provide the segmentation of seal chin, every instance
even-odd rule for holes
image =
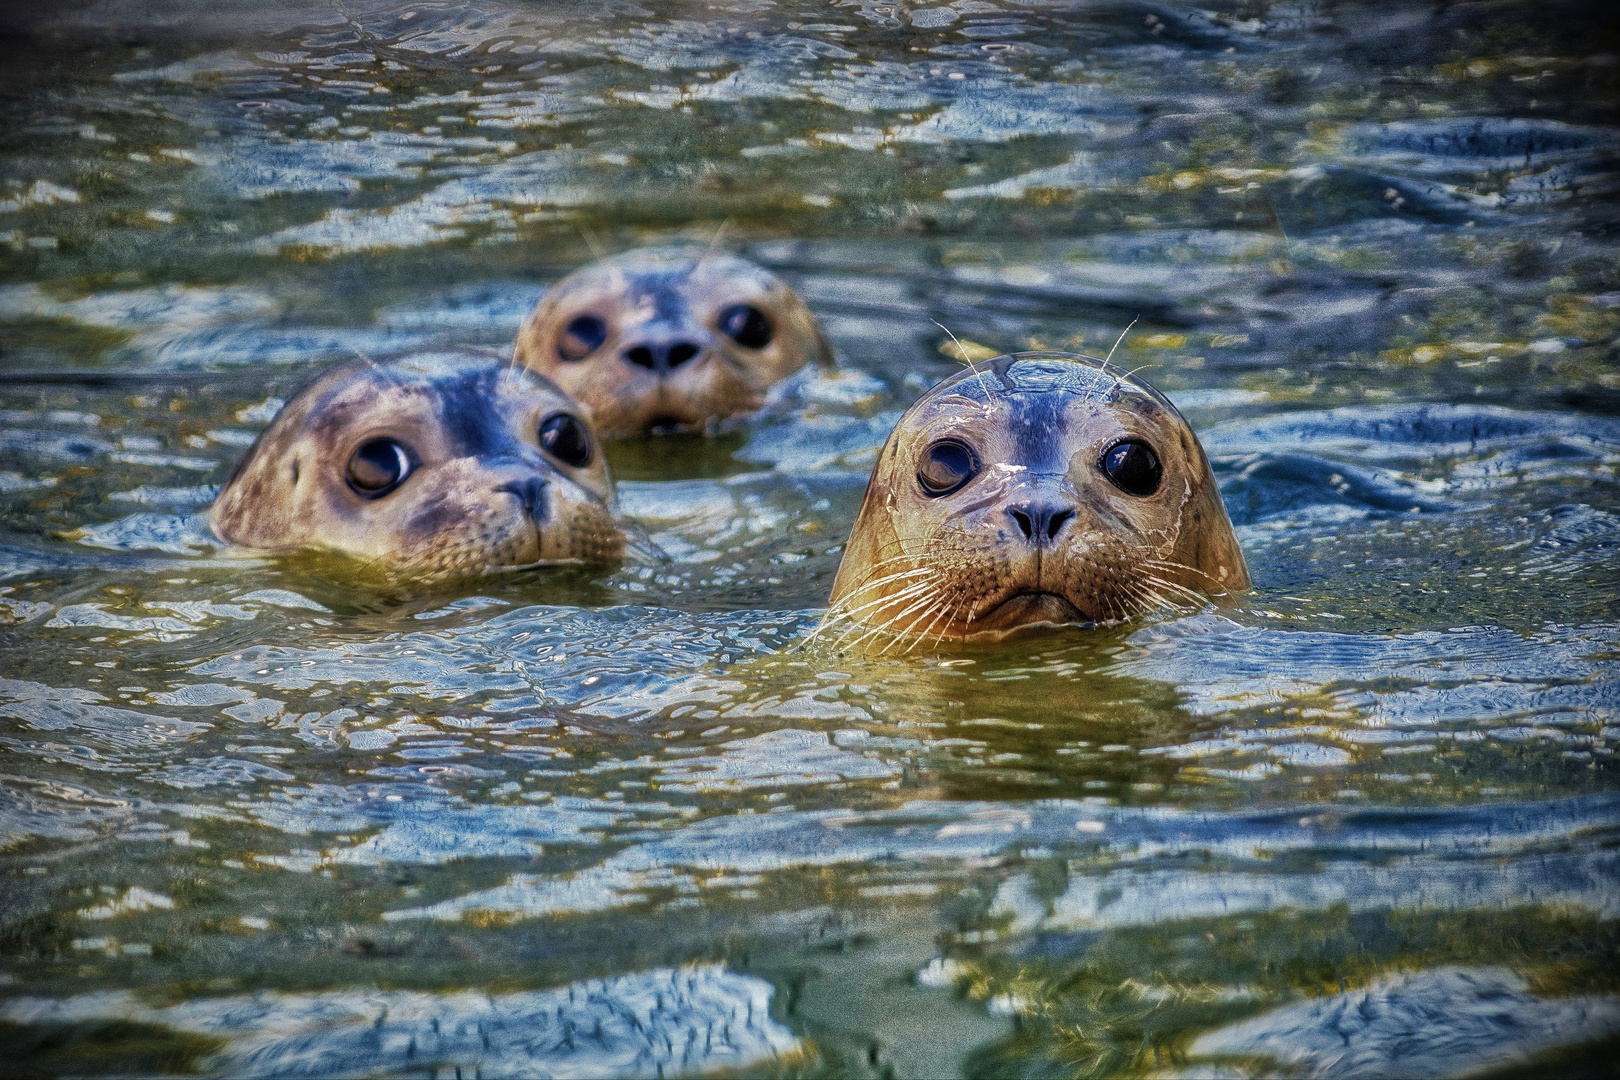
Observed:
[[[650,418],[646,423],[644,429],[647,433],[656,434],[663,434],[691,430],[695,425],[683,418],[667,414],[659,414]]]
[[[1050,592],[1030,591],[1015,594],[993,608],[983,616],[975,619],[969,628],[976,633],[1001,631],[1024,625],[1041,624],[1062,625],[1092,621],[1066,598]]]

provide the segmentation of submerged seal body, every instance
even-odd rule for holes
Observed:
[[[903,415],[879,456],[834,584],[826,626],[844,623],[865,633],[960,638],[1037,623],[1102,622],[1121,619],[1180,600],[1248,589],[1249,575],[1207,460],[1190,427],[1167,399],[1141,381],[1114,375],[1098,359],[1044,351],[1003,356],[958,373],[937,384]]]
[[[800,298],[776,276],[751,262],[725,253],[675,249],[627,251],[574,272],[551,289],[527,319],[516,342],[516,360],[545,375],[589,406],[604,434],[624,435],[658,428],[697,425],[760,408],[769,388],[810,361],[830,363],[831,355],[813,316]]]
[[[253,549],[327,549],[367,560],[389,571],[416,578],[441,578],[537,564],[602,562],[618,558],[625,544],[615,515],[611,481],[592,430],[588,411],[544,378],[490,355],[449,352],[415,355],[384,363],[352,361],[325,374],[286,404],[249,450],[211,507],[210,520],[220,538]]]

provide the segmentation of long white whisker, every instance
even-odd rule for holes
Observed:
[[[836,609],[841,617],[852,617],[856,614],[870,608],[892,603],[904,597],[924,591],[933,584],[930,580],[922,580],[914,583],[901,590],[884,595],[876,599],[852,608],[840,607]]]
[[[872,636],[888,632],[894,625],[920,607],[925,607],[935,601],[938,597],[937,591],[934,595],[925,597],[894,616],[885,623],[870,630],[852,643],[848,648],[852,649],[861,642]]]
[[[911,647],[907,649],[907,654],[915,650],[940,621],[941,617],[947,619],[946,625],[948,626],[948,619],[947,608],[944,603],[940,603],[937,608],[933,619],[917,636]]]
[[[926,618],[933,614],[933,620],[929,624],[930,629],[937,622],[939,615],[944,609],[944,605],[937,593],[933,600],[934,607],[924,611],[897,636],[903,637],[912,636],[913,629]],[[910,655],[928,634],[926,629],[913,637],[911,645],[905,650],[905,654]]]
[[[1103,362],[1103,371],[1107,374],[1107,366],[1115,351],[1123,341],[1130,331],[1139,320],[1140,316],[1137,316],[1131,322],[1119,336],[1114,344],[1109,351]]]
[[[962,360],[974,374],[987,398],[987,404],[995,400],[994,394],[983,380],[983,376],[969,357],[965,348],[956,337],[953,332],[936,320],[929,320],[946,332],[957,346]]]
[[[903,592],[885,596],[858,609],[847,611],[829,611],[812,634],[812,640],[835,627],[844,627],[841,631],[843,636],[834,646],[841,648],[843,641],[853,634],[858,634],[871,625],[867,620],[856,618],[856,613],[866,607],[873,607],[886,604],[891,605],[905,602],[923,594],[927,591],[928,583],[924,582],[914,586]]]
[[[902,605],[926,594],[934,588],[931,582],[922,582],[898,593],[883,597],[878,601],[865,606],[888,605],[892,607]],[[863,631],[868,630],[873,624],[865,620],[855,618],[852,612],[841,617],[839,621],[851,623],[834,647],[843,648],[853,635],[863,635]],[[884,626],[893,624],[898,615],[878,624],[880,629]]]
[[[864,582],[848,594],[851,598],[874,588],[879,588],[887,584],[904,579],[933,573],[932,569],[925,567],[919,567],[909,570],[896,572],[874,580]]]
[[[951,623],[954,620],[956,613],[966,601],[965,598],[959,601],[951,608],[932,645],[936,647],[943,638]]]

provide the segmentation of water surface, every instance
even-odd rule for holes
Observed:
[[[1168,3],[519,4],[507,2],[202,5],[89,3],[9,26],[0,112],[0,1019],[9,1059],[29,1074],[566,1075],[1435,1075],[1529,1068],[1602,1076],[1619,1030],[1614,745],[1620,738],[1620,266],[1616,40],[1583,5],[1246,4],[1221,12]],[[708,437],[625,440],[609,448],[624,507],[671,558],[594,573],[530,572],[420,594],[322,557],[270,559],[219,548],[199,514],[278,404],[332,362],[451,344],[505,346],[544,287],[597,252],[666,242],[721,245],[776,269],[807,297],[842,359],[839,374],[799,378],[777,406]],[[955,367],[941,323],[975,349],[1110,349],[1179,403],[1208,448],[1257,586],[1237,604],[967,648],[845,652],[812,637],[876,451],[903,407]]]

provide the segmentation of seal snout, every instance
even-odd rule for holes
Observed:
[[[622,355],[628,363],[661,374],[672,372],[701,354],[702,346],[690,340],[668,341],[636,344],[623,350]]]
[[[529,518],[536,523],[544,522],[548,516],[547,483],[545,479],[540,477],[529,477],[500,484],[495,487],[495,491],[514,496]]]
[[[1025,540],[1037,547],[1051,546],[1056,542],[1059,534],[1076,516],[1074,508],[1060,503],[1043,501],[1027,501],[1007,508],[1006,513],[1012,519]]]

